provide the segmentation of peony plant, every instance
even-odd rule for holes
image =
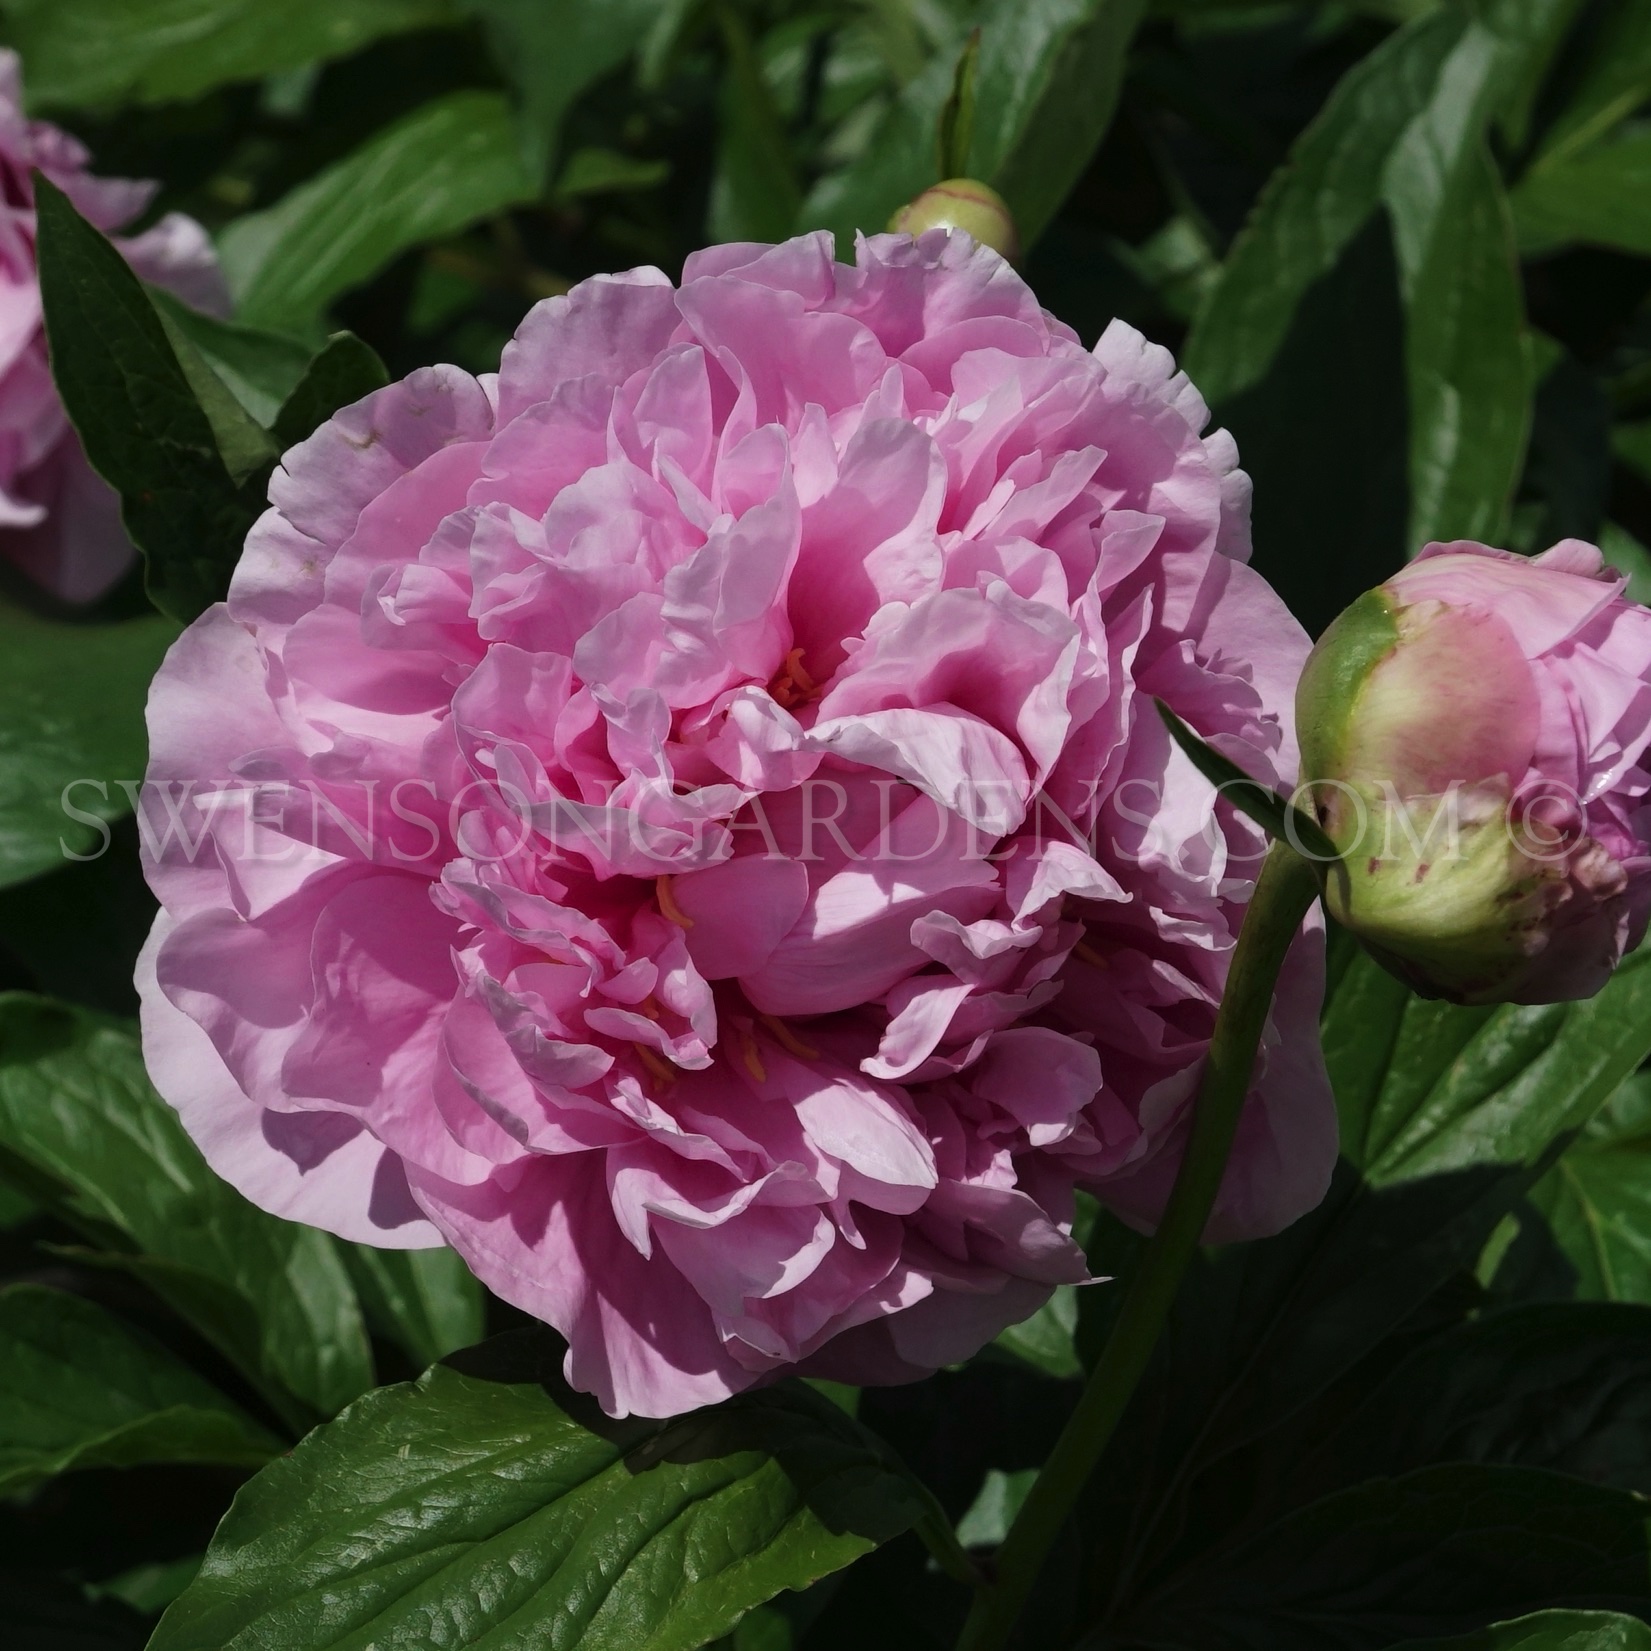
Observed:
[[[11,321],[0,369],[0,1135],[0,1613],[10,1643],[139,1651],[841,1651],[1634,1651],[1651,1623],[1651,1273],[1647,749],[1651,734],[1651,336],[1644,324],[1642,7],[1620,0],[1273,6],[465,0],[0,0],[0,197]]]

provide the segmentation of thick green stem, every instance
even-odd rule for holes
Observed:
[[[1281,842],[1268,852],[1235,948],[1182,1163],[1160,1225],[1145,1250],[1110,1337],[1076,1409],[1017,1516],[997,1558],[995,1584],[979,1592],[956,1651],[1002,1651],[1052,1545],[1128,1405],[1163,1328],[1182,1277],[1200,1241],[1222,1179],[1246,1095],[1278,975],[1296,931],[1320,890],[1314,868]]]

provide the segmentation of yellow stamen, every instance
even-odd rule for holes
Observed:
[[[806,695],[817,691],[818,686],[801,663],[805,653],[802,648],[795,648],[787,654],[784,668],[786,673]]]
[[[1073,954],[1095,967],[1104,969],[1109,967],[1109,962],[1107,958],[1098,952],[1086,942],[1080,941],[1073,946]]]
[[[739,1036],[743,1063],[755,1082],[766,1083],[766,1072],[761,1060],[754,1037],[749,1031],[741,1029]]]
[[[656,1052],[642,1045],[634,1045],[636,1054],[647,1069],[663,1083],[670,1085],[675,1083],[677,1074]]]
[[[768,1014],[760,1014],[759,1019],[779,1044],[791,1053],[805,1059],[820,1059],[820,1052],[803,1041],[778,1017]]]
[[[634,1006],[635,1010],[649,1020],[657,1022],[660,1017],[660,1008],[653,994],[650,993]]]
[[[802,663],[804,648],[794,648],[786,656],[784,663],[768,685],[768,692],[777,703],[787,708],[808,700],[819,692],[819,687]]]
[[[686,931],[694,927],[693,920],[682,911],[675,898],[672,877],[666,873],[656,877],[656,899],[660,912],[670,921]]]

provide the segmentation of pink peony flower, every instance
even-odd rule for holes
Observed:
[[[569,1378],[614,1413],[675,1414],[794,1366],[858,1381],[901,1381],[965,1356],[1087,1269],[1069,1230],[1075,1184],[1142,1225],[1161,1211],[1261,843],[1168,743],[1152,694],[1257,773],[1288,778],[1296,761],[1288,709],[1306,638],[1245,560],[1249,480],[1169,354],[1116,323],[1090,355],[997,255],[942,232],[862,240],[856,268],[835,263],[828,235],[696,253],[677,288],[654,269],[588,281],[528,316],[493,379],[431,367],[347,409],[284,459],[229,596],[179,639],[153,689],[149,876],[164,906],[139,971],[152,1074],[219,1171],[266,1208],[380,1245],[452,1243],[491,1288],[567,1336]],[[1322,948],[1315,933],[1296,947],[1211,1236],[1273,1232],[1321,1197],[1335,1152],[1335,1120],[1316,1041]]]
[[[1323,782],[1320,811],[1348,859],[1326,891],[1333,910],[1420,991],[1468,1002],[1549,1002],[1591,996],[1645,932],[1651,899],[1651,611],[1622,597],[1624,581],[1592,546],[1571,539],[1532,559],[1467,541],[1428,545],[1417,560],[1355,604],[1324,634],[1301,681],[1298,706],[1309,775]]]
[[[0,553],[58,596],[75,603],[94,599],[108,589],[128,567],[135,552],[121,524],[117,496],[90,467],[50,376],[36,264],[32,171],[37,169],[65,192],[80,214],[107,233],[125,226],[142,212],[158,187],[150,183],[94,177],[87,169],[89,155],[78,141],[52,124],[28,120],[23,113],[20,65],[16,52],[0,49]],[[203,310],[227,314],[228,297],[207,232],[191,218],[171,212],[142,234],[114,241],[138,275]]]

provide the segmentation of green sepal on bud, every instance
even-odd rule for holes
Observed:
[[[991,248],[1013,262],[1020,255],[1018,231],[1006,202],[995,190],[975,179],[961,177],[944,180],[921,193],[892,216],[888,225],[890,231],[919,235],[934,228],[967,232],[977,243]]]
[[[1484,619],[1433,603],[1403,608],[1380,588],[1359,598],[1329,627],[1309,656],[1298,684],[1296,712],[1304,781],[1317,819],[1342,856],[1326,876],[1325,907],[1389,969],[1423,995],[1467,1003],[1492,1003],[1516,996],[1557,900],[1564,898],[1562,870],[1538,854],[1513,806],[1512,788],[1524,765],[1508,747],[1509,694],[1517,695],[1523,677],[1498,668],[1502,638],[1488,630]]]

